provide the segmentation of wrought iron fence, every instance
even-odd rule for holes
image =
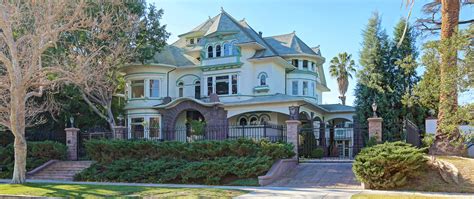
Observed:
[[[143,139],[163,141],[173,141],[190,142],[204,140],[220,140],[246,138],[256,140],[266,139],[273,142],[286,142],[286,128],[284,125],[264,124],[262,125],[233,125],[211,126],[206,126],[202,129],[195,129],[188,125],[184,126],[177,126],[173,128],[165,128],[167,129],[155,128],[131,129],[130,135],[130,139]]]

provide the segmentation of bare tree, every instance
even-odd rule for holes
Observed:
[[[42,112],[49,110],[51,100],[37,100],[44,95],[46,89],[65,79],[58,73],[61,66],[50,64],[46,68],[46,64],[43,60],[43,54],[57,42],[60,34],[64,32],[84,28],[93,22],[83,15],[84,2],[56,1],[1,1],[0,6],[0,119],[0,124],[10,130],[14,136],[14,169],[12,183],[25,183],[27,146],[25,136],[25,127],[37,124],[43,120],[39,117]]]

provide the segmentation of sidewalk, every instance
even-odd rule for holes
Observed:
[[[281,187],[257,187],[235,186],[220,186],[198,185],[176,184],[158,184],[136,183],[120,183],[98,182],[77,182],[71,181],[49,180],[27,180],[27,182],[32,183],[70,184],[79,184],[102,185],[131,186],[161,187],[174,188],[204,188],[227,189],[234,189],[248,191],[251,193],[242,195],[236,198],[242,199],[249,198],[349,198],[355,194],[380,194],[394,196],[417,196],[436,197],[459,198],[474,199],[474,194],[448,193],[422,192],[396,191],[380,191],[372,190],[350,189],[311,188]],[[11,179],[0,179],[0,183],[9,183]]]

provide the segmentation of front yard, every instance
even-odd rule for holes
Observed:
[[[91,198],[114,197],[155,197],[178,198],[230,198],[247,193],[248,192],[237,190],[211,189],[207,188],[173,188],[130,186],[99,185],[59,184],[43,184],[27,183],[22,185],[4,184],[0,184],[0,195],[22,195],[35,196],[56,197],[79,198]]]
[[[460,174],[459,179],[459,184],[451,183],[447,183],[443,181],[440,175],[436,170],[429,168],[419,176],[414,179],[409,181],[405,186],[399,188],[399,190],[423,191],[436,192],[451,192],[470,193],[474,193],[474,159],[470,158],[465,158],[445,156],[439,156],[438,159],[447,161],[455,165],[458,169]]]

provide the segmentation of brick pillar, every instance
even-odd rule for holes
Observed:
[[[379,117],[374,118],[373,116],[372,118],[368,118],[368,128],[369,138],[372,137],[376,137],[377,142],[382,142],[382,123],[383,119]]]
[[[296,155],[295,158],[299,157],[298,156],[298,128],[301,123],[299,120],[288,120],[286,121],[287,127],[287,141],[288,143],[292,143],[294,147],[293,150],[294,151]]]
[[[77,145],[78,133],[79,129],[77,128],[67,128],[65,129],[66,135],[67,154],[68,161],[69,160],[75,160],[79,159],[77,157],[78,143]]]
[[[113,127],[115,128],[115,139],[126,139],[128,138],[127,131],[127,127],[123,126],[117,126]]]

